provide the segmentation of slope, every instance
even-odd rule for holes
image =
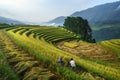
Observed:
[[[32,56],[34,56],[44,64],[48,67],[52,69],[52,70],[56,72],[60,75],[68,80],[77,80],[86,79],[84,78],[90,79],[90,75],[89,77],[84,77],[83,78],[82,73],[87,72],[91,73],[89,74],[93,76],[94,76],[94,79],[98,79],[99,76],[100,80],[105,79],[112,79],[116,80],[120,78],[120,71],[114,68],[112,68],[108,66],[103,65],[92,61],[81,58],[80,57],[70,53],[64,51],[57,48],[51,43],[45,40],[46,37],[44,36],[47,35],[47,38],[49,36],[54,35],[56,34],[51,33],[50,32],[49,30],[51,27],[44,27],[49,29],[44,29],[43,27],[32,28],[32,26],[30,30],[23,30],[26,28],[20,27],[19,28],[9,29],[6,31],[5,31],[14,42],[20,46],[25,50],[29,52]],[[77,70],[70,70],[72,69],[68,67],[68,62],[71,57],[73,57],[75,59],[77,66]],[[56,63],[56,61],[59,56],[63,56],[63,60],[65,61],[65,65],[64,67],[60,66]],[[49,33],[45,34],[40,33],[35,37],[34,38],[35,30],[38,34],[38,32],[37,30],[41,30],[43,28],[43,31],[48,31]],[[93,77],[92,78],[91,80],[93,80]],[[52,34],[48,35],[46,34]],[[97,77],[95,76],[96,74],[97,76]],[[59,33],[61,34],[60,31]],[[58,39],[57,35],[56,36]],[[29,36],[28,34],[29,32]],[[64,33],[63,35],[65,35]],[[31,32],[32,31],[34,32]],[[63,37],[64,39],[64,36]]]

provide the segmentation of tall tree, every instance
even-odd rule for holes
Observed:
[[[77,34],[82,35],[80,36],[84,39],[83,40],[90,42],[93,42],[94,39],[92,39],[92,31],[89,25],[87,20],[82,18],[83,17],[68,17],[65,19],[64,26],[65,28]]]

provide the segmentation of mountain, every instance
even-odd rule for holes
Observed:
[[[47,22],[43,24],[50,25],[63,25],[64,21],[66,17],[65,16],[62,16],[58,17],[48,22]]]
[[[0,23],[4,23],[11,24],[11,23],[14,24],[24,24],[24,23],[19,21],[8,18],[7,18],[0,16]]]
[[[78,11],[68,16],[73,16],[74,17],[79,16],[83,17],[83,18],[88,20],[91,26],[95,25],[98,24],[96,25],[109,24],[113,24],[120,23],[120,1],[116,1],[118,2],[109,3],[101,5],[100,5],[90,8],[87,9],[82,11]],[[52,23],[60,25],[64,23],[64,19],[67,17],[61,16],[63,17],[58,17],[46,23],[52,24]]]
[[[91,25],[97,25],[95,24],[99,25],[108,24],[113,24],[120,23],[120,1],[117,2],[109,3],[97,6],[96,6],[92,8],[87,9],[82,11],[76,12],[69,16],[75,16],[73,17],[79,16],[83,17],[83,18],[88,20]]]
[[[120,38],[119,34],[120,35],[119,31],[120,33],[120,1],[116,1],[118,2],[109,3],[100,5],[90,8],[89,8],[85,10],[75,12],[72,14],[68,16],[78,17],[77,16],[83,17],[83,18],[88,20],[90,25],[93,30],[93,37],[97,40],[95,41],[99,41],[109,39],[116,38]],[[50,24],[54,23],[55,24],[59,25],[63,25],[64,21],[64,19],[67,17],[57,17],[59,18],[55,18],[55,19],[48,22]],[[116,33],[117,32],[119,33]]]

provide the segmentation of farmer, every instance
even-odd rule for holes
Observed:
[[[57,61],[60,65],[64,66],[64,63],[61,56],[59,56],[58,59],[58,61]]]
[[[74,69],[76,68],[75,60],[74,62],[73,58],[71,58],[70,63],[70,64],[73,70]]]

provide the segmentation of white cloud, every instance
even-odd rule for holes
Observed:
[[[0,0],[0,16],[4,16],[24,21],[37,22],[42,22],[47,21],[56,17],[60,16],[69,15],[76,11],[78,11],[91,7],[95,5],[101,4],[106,2],[110,0]]]

